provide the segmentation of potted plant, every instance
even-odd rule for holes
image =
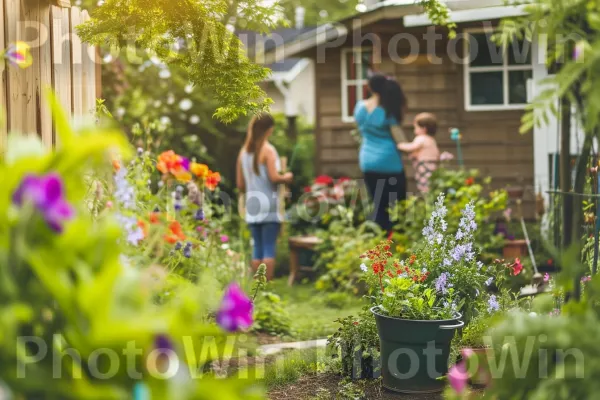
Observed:
[[[463,327],[463,314],[467,321],[477,314],[477,304],[484,290],[485,284],[492,279],[492,270],[477,260],[478,250],[473,242],[477,227],[473,202],[465,205],[456,232],[450,233],[445,218],[448,212],[445,203],[445,197],[442,193],[438,198],[430,219],[423,231],[423,239],[414,254],[404,261],[393,260],[389,241],[383,242],[362,256],[371,266],[362,265],[363,271],[367,272],[364,278],[369,285],[373,306],[371,310],[376,320],[381,347],[381,362],[384,387],[397,392],[410,393],[428,393],[441,391],[444,385],[439,378],[447,374],[451,342],[457,330]]]

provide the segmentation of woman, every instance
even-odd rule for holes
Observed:
[[[360,102],[355,106],[354,117],[362,138],[359,156],[360,169],[363,173],[367,188],[375,206],[374,217],[375,222],[388,232],[392,231],[392,223],[389,216],[388,210],[395,202],[406,198],[406,179],[402,159],[398,149],[393,130],[398,129],[403,119],[406,101],[403,91],[398,83],[381,75],[375,75],[369,79],[369,89],[372,95],[369,99]]]
[[[247,138],[237,160],[237,176],[236,183],[240,193],[245,193],[245,219],[249,226],[253,240],[253,254],[252,267],[255,272],[263,262],[267,268],[267,279],[270,280],[274,277],[276,240],[280,229],[279,201],[277,189],[277,184],[290,184],[293,179],[293,174],[289,172],[280,175],[280,163],[277,151],[267,140],[273,132],[275,124],[273,117],[267,113],[261,113],[253,118],[248,129]]]

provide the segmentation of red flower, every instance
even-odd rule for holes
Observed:
[[[475,182],[473,177],[470,177],[465,180],[465,184],[466,186],[470,186],[474,184],[474,182]]]
[[[315,179],[315,183],[319,185],[321,185],[328,186],[333,184],[334,182],[333,178],[332,178],[329,176],[325,175],[321,175]]]
[[[409,262],[410,265],[413,265],[415,263],[416,259],[416,255],[412,254],[414,255],[411,255]]]
[[[523,270],[523,266],[521,263],[519,258],[517,258],[516,257],[515,262],[512,267],[514,276],[518,276],[522,271]]]
[[[304,188],[304,193],[310,193],[312,191],[312,187],[311,186],[307,186],[305,187]]]
[[[353,324],[354,325],[356,326],[360,324],[359,323],[358,321],[354,321]]]
[[[155,212],[151,212],[149,218],[150,223],[155,224],[159,223],[159,214]]]
[[[553,265],[553,259],[549,259],[548,261],[548,265]]]
[[[388,235],[387,239],[391,241],[393,236],[393,231],[390,231]]]
[[[165,239],[168,243],[173,244],[177,243],[178,241],[182,241],[186,239],[186,237],[179,222],[177,221],[173,221],[169,226],[169,233],[165,235]]]
[[[343,183],[351,181],[352,180],[348,177],[342,177],[338,179],[338,183]]]

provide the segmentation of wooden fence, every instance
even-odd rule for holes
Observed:
[[[15,132],[39,135],[46,146],[52,146],[55,142],[55,131],[52,119],[44,93],[46,88],[51,87],[65,109],[72,113],[74,117],[92,115],[99,89],[99,74],[96,48],[82,43],[75,33],[75,27],[89,19],[88,13],[70,5],[68,0],[0,0],[0,48],[5,48],[11,43],[22,40],[30,45],[33,58],[33,65],[25,69],[8,66],[4,62],[0,62],[2,84],[0,88],[0,114],[4,116],[0,123],[0,149],[5,141],[8,132]]]

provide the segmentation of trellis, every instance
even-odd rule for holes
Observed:
[[[99,94],[99,73],[96,48],[83,43],[75,33],[75,27],[90,18],[87,12],[71,6],[69,0],[0,0],[0,48],[4,48],[17,41],[24,41],[30,45],[33,58],[33,65],[25,69],[7,67],[4,63],[0,63],[0,70],[2,81],[0,88],[0,112],[3,117],[0,123],[0,149],[5,142],[8,132],[16,132],[39,135],[46,146],[52,146],[55,142],[55,130],[47,101],[45,97],[45,88],[52,88],[63,107],[75,117],[92,114]]]

